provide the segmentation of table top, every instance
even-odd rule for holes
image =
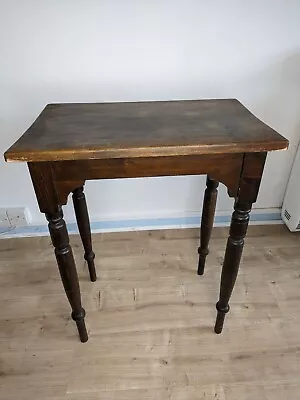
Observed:
[[[10,161],[48,161],[137,157],[144,157],[230,153],[257,152],[283,149],[288,147],[288,141],[274,130],[254,116],[237,99],[220,99],[216,100],[193,100],[179,101],[119,103],[80,103],[48,104],[33,124],[24,134],[5,154],[5,160]]]

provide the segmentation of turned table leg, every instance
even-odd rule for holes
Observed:
[[[217,189],[219,182],[215,180],[211,179],[207,175],[206,188],[204,198],[202,213],[201,223],[200,238],[200,246],[198,249],[199,258],[198,265],[198,275],[203,275],[205,266],[206,256],[208,255],[209,251],[208,247],[211,235],[214,219],[216,204],[218,190]]]
[[[92,245],[90,225],[88,210],[85,197],[84,191],[82,186],[73,191],[73,201],[76,218],[79,231],[85,252],[84,257],[87,262],[90,276],[90,280],[93,282],[97,280],[96,271],[95,267],[94,262],[95,255],[92,249]]]
[[[243,166],[241,174],[237,196],[232,217],[230,229],[221,276],[221,280],[219,300],[216,305],[217,311],[217,316],[215,326],[215,332],[218,334],[222,332],[225,316],[229,311],[229,301],[234,287],[238,272],[244,244],[244,239],[246,235],[247,231],[252,204],[256,202],[265,162],[266,157],[266,153],[246,153],[244,156]]]
[[[86,342],[88,338],[87,332],[84,319],[85,315],[85,311],[81,304],[81,298],[78,277],[71,247],[69,243],[69,237],[61,208],[59,208],[57,212],[46,213],[46,217],[49,223],[48,226],[54,248],[58,266],[65,291],[72,309],[72,319],[76,322],[81,342]]]
[[[217,311],[217,317],[215,325],[215,332],[219,334],[222,330],[225,316],[229,311],[229,301],[234,287],[238,272],[244,243],[244,239],[246,234],[249,220],[249,214],[251,210],[252,203],[243,203],[238,200],[235,204],[230,230],[229,238],[228,238],[224,261],[221,278],[220,297],[216,305]]]

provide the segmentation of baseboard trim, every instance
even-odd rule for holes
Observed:
[[[200,215],[192,215],[163,217],[159,217],[128,219],[104,220],[91,222],[91,229],[93,233],[127,231],[152,230],[173,229],[197,228],[200,224]],[[47,223],[43,225],[31,225],[19,227],[12,227],[4,231],[0,232],[0,238],[23,237],[40,236],[44,236],[48,235],[48,230]],[[275,209],[254,209],[251,214],[250,220],[250,224],[255,225],[259,225],[282,224],[281,214],[281,210],[277,208]],[[214,226],[229,226],[231,218],[231,212],[216,214]],[[70,234],[77,234],[78,232],[77,226],[75,222],[68,223],[68,229]]]

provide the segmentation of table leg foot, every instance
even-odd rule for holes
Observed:
[[[206,256],[209,254],[209,250],[207,248],[206,252],[204,249],[200,249],[200,247],[199,246],[198,251],[199,256],[198,265],[197,274],[201,276],[202,275],[204,274],[204,269],[206,260]]]
[[[76,323],[80,339],[81,342],[84,343],[88,341],[88,336],[87,332],[84,317],[85,319],[85,310],[82,308],[80,313],[75,314],[73,311],[71,315],[72,317],[72,318]]]
[[[228,313],[230,308],[229,305],[224,309],[219,308],[219,305],[218,302],[216,306],[217,310],[217,316],[215,325],[214,330],[216,334],[220,334],[222,331],[225,318],[226,314]]]

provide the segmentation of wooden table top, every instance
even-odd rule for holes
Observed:
[[[33,124],[24,134],[5,154],[5,160],[10,161],[48,161],[137,157],[144,157],[230,153],[257,152],[283,149],[288,147],[288,141],[274,130],[259,120],[252,114],[236,99],[220,99],[216,100],[202,100],[182,101],[119,103],[48,104]]]

